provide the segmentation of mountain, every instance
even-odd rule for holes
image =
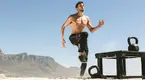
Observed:
[[[77,67],[73,67],[67,68],[63,66],[56,62],[53,58],[48,56],[32,55],[28,55],[27,53],[11,54],[4,54],[1,49],[0,52],[0,74],[5,74],[5,76],[22,77],[75,77],[79,75],[79,70],[81,70]]]

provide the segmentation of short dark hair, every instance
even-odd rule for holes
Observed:
[[[84,5],[83,1],[80,1],[76,3],[75,8],[77,8],[79,4],[83,3]]]

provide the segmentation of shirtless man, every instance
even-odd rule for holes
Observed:
[[[77,46],[78,47],[79,57],[78,56],[79,60],[83,63],[81,63],[81,67],[80,76],[83,76],[85,72],[87,66],[88,54],[88,47],[87,43],[88,33],[84,31],[83,31],[85,26],[87,26],[90,32],[94,32],[100,28],[100,27],[104,25],[104,21],[103,20],[99,21],[99,25],[95,27],[92,27],[89,17],[83,14],[84,8],[84,3],[81,1],[80,1],[76,4],[75,8],[76,6],[77,13],[70,15],[62,26],[61,29],[61,33],[62,37],[61,35],[62,41],[62,47],[65,47],[65,43],[64,34],[65,27],[70,26],[72,31],[71,32],[71,36],[70,34],[69,39],[72,44]]]

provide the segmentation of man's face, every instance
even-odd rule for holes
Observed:
[[[84,10],[84,4],[82,3],[78,5],[77,10],[81,12],[85,11]]]

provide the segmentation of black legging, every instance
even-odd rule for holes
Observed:
[[[78,46],[79,50],[78,48],[78,52],[84,52],[84,50],[86,54],[88,57],[88,46],[87,42],[88,34],[87,32],[82,32],[79,34],[71,34],[69,38],[70,42],[74,45]]]
[[[83,62],[87,62],[88,58],[88,46],[87,42],[88,34],[87,32],[82,32],[79,34],[71,34],[69,38],[71,43],[74,45],[78,46],[78,52],[85,52],[85,55],[83,56],[79,56],[80,61]],[[83,76],[86,69],[87,63],[82,63],[80,69],[81,67],[80,76]],[[85,61],[82,60],[85,59]],[[81,57],[82,57],[82,58],[81,59]]]

